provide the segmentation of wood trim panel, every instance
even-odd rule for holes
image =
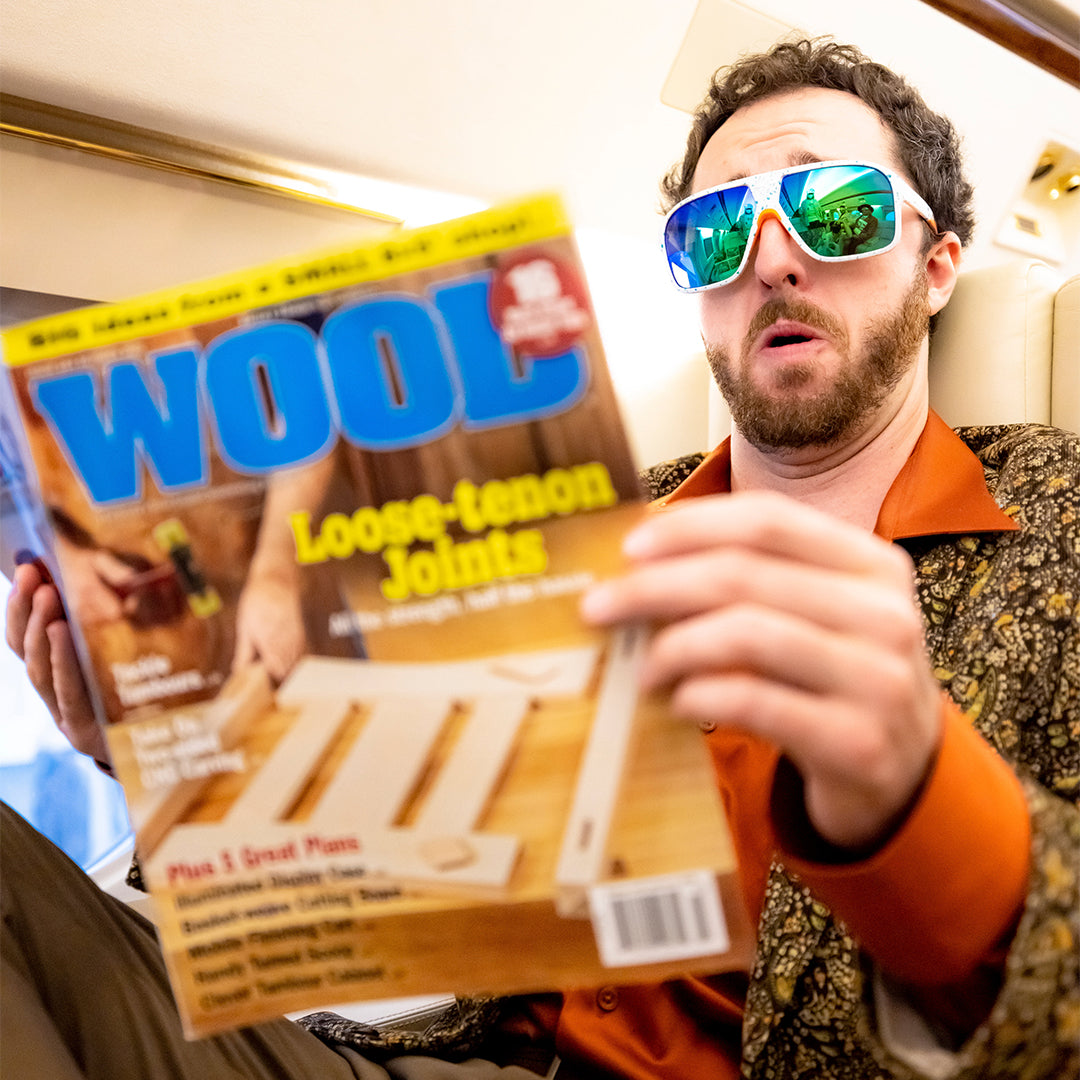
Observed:
[[[379,223],[402,224],[397,217],[345,202],[337,198],[331,173],[266,156],[256,156],[4,93],[0,95],[0,132],[54,146],[66,147],[134,164],[222,182],[361,214]]]
[[[958,21],[1014,53],[1080,89],[1080,17],[1050,0],[1041,0],[1037,3],[1003,2],[996,0],[922,0],[929,6]]]

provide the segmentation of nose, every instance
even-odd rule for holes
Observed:
[[[804,282],[807,273],[806,256],[786,230],[775,212],[767,211],[761,217],[750,258],[750,265],[754,274],[762,283],[771,288],[798,286]]]

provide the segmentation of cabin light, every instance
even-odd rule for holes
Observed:
[[[1056,160],[1054,156],[1048,152],[1044,152],[1041,156],[1036,166],[1031,175],[1030,180],[1033,182],[1038,180],[1045,176],[1056,164]]]
[[[1052,200],[1057,200],[1063,195],[1070,195],[1080,189],[1080,173],[1074,172],[1069,174],[1064,174],[1058,178],[1048,192],[1048,197]]]

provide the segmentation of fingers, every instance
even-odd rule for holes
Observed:
[[[256,661],[261,660],[271,680],[280,684],[302,654],[302,647],[278,636],[271,635],[259,643],[249,639],[239,644],[234,654],[231,668],[234,672]]]
[[[872,725],[887,742],[909,739],[913,745],[934,732],[936,722],[919,731],[910,726],[923,717],[929,694],[931,716],[936,720],[936,686],[918,657],[879,647],[876,642],[818,630],[813,625],[776,613],[739,607],[676,623],[656,634],[642,674],[647,687],[674,686],[673,705],[681,714],[714,725],[737,725],[782,745],[792,755],[818,767],[841,747],[850,752],[849,728],[869,733]],[[706,696],[704,687],[712,687],[716,695]]]
[[[826,694],[845,689],[865,671],[869,679],[875,659],[885,665],[922,659],[923,623],[913,602],[910,560],[882,540],[800,505],[772,497],[702,499],[659,515],[630,535],[626,547],[641,554],[626,573],[588,590],[581,611],[588,622],[604,624],[646,619],[667,626],[653,641],[643,677],[650,688],[677,681],[697,671],[749,670],[794,686]]]
[[[51,680],[55,701],[58,726],[75,749],[100,761],[108,762],[110,758],[104,733],[93,712],[88,689],[79,664],[69,626],[66,622],[54,621],[48,625],[46,632],[50,648],[51,668]]]
[[[602,583],[590,590],[581,608],[588,621],[606,624],[640,618],[667,621],[685,619],[697,613],[737,604],[780,610],[815,623],[823,629],[850,633],[870,627],[875,635],[893,641],[896,646],[917,645],[922,640],[922,626],[910,602],[909,589],[873,578],[861,577],[799,563],[739,547],[727,547],[638,563],[617,581]]]
[[[103,549],[92,552],[91,563],[96,574],[103,582],[113,588],[119,588],[131,582],[138,574],[135,569],[115,556],[112,552]]]
[[[799,563],[866,576],[885,576],[896,583],[910,582],[911,565],[902,552],[873,535],[794,500],[769,492],[750,492],[732,495],[719,495],[688,500],[651,515],[625,538],[624,552],[636,562],[727,546],[759,552]]]
[[[643,664],[642,680],[647,688],[671,687],[674,711],[705,725],[740,727],[776,745],[794,762],[805,782],[808,813],[819,832],[833,842],[856,847],[876,837],[920,783],[937,744],[940,726],[939,690],[924,656],[922,618],[914,601],[911,563],[905,554],[878,537],[770,492],[694,499],[652,516],[628,536],[623,547],[631,562],[628,571],[591,589],[582,602],[582,616],[598,625],[647,620],[659,625]]]
[[[234,672],[260,659],[270,677],[276,684],[282,681],[303,653],[304,643],[288,626],[269,629],[256,639],[245,634],[238,641],[231,666]]]
[[[294,628],[290,626],[268,640],[264,650],[264,661],[269,675],[275,683],[280,683],[299,659],[303,651],[303,639],[293,632]]]
[[[262,625],[251,650],[253,660],[256,654],[262,660],[271,679],[279,683],[288,673],[303,653],[305,644],[303,631],[298,612],[284,609],[278,612],[278,617]]]
[[[32,563],[16,566],[12,579],[12,588],[9,594],[6,607],[6,643],[21,659],[25,659],[25,637],[32,610],[33,599],[36,591],[44,582],[44,578],[38,567]]]
[[[709,725],[736,725],[779,744],[797,761],[814,771],[826,771],[831,761],[851,777],[870,783],[880,769],[889,770],[889,758],[912,751],[917,755],[937,739],[937,689],[920,651],[883,647],[873,639],[822,630],[810,622],[778,612],[749,607],[732,607],[675,623],[656,634],[642,676],[646,687],[675,686],[673,705],[679,713]],[[755,695],[746,694],[749,683],[759,692]]]
[[[131,570],[108,553],[95,550],[75,549],[68,554],[64,568],[64,577],[67,599],[82,625],[94,623],[116,621],[124,616],[122,599],[115,590],[115,585],[134,575]]]
[[[7,642],[24,661],[28,679],[49,710],[57,726],[76,750],[107,762],[109,757],[104,734],[96,719],[58,591],[52,584],[45,584],[39,570],[31,565],[18,568],[7,608]]]
[[[729,672],[745,671],[795,688],[822,695],[868,693],[891,673],[885,669],[903,664],[891,649],[882,649],[862,638],[828,630],[817,624],[777,610],[750,605],[734,605],[678,621],[655,635],[641,676],[646,687],[651,689],[676,682],[698,671]]]
[[[736,727],[750,731],[768,741],[784,745],[790,755],[809,763],[822,757],[815,735],[827,727],[833,731],[842,726],[849,735],[859,735],[860,725],[856,712],[845,708],[837,709],[837,703],[761,677],[751,672],[712,672],[697,675],[682,682],[672,694],[672,707],[679,714],[698,721],[704,728]]]
[[[854,849],[873,844],[909,802],[924,777],[940,737],[940,696],[930,677],[908,679],[899,667],[893,667],[878,685],[869,677],[859,693],[819,693],[751,671],[703,669],[692,672],[675,684],[670,705],[676,714],[697,721],[703,728],[730,727],[747,731],[780,748],[793,763],[805,782],[806,813],[818,833],[834,844]]]
[[[806,813],[819,834],[838,846],[856,849],[871,845],[909,801],[912,790],[925,774],[926,763],[912,739],[902,744],[911,747],[911,754],[898,753],[876,725],[867,722],[867,714],[843,701],[818,697],[746,674],[697,676],[678,685],[671,703],[677,714],[697,720],[705,730],[726,726],[745,729],[781,747],[803,778]]]
[[[241,598],[237,618],[237,644],[234,652],[233,671],[260,658],[273,681],[280,682],[288,673],[306,649],[306,636],[296,589],[273,580],[260,577],[248,583]]]
[[[254,662],[257,658],[254,642],[243,626],[239,626],[237,632],[237,640],[231,668],[234,672]]]
[[[25,663],[28,678],[55,718],[59,720],[58,706],[53,685],[51,648],[47,632],[49,624],[63,619],[63,611],[57,590],[51,585],[39,585],[33,592],[22,638],[20,655]]]

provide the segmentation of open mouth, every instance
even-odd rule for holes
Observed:
[[[781,334],[776,336],[769,340],[768,347],[773,348],[782,347],[788,345],[799,344],[813,340],[809,335],[799,334],[789,334],[785,335]]]
[[[828,339],[828,335],[819,331],[817,327],[810,322],[788,318],[779,318],[764,327],[758,336],[754,347],[759,350],[775,352],[777,350],[790,349],[792,358],[803,355],[811,346],[824,344]]]

